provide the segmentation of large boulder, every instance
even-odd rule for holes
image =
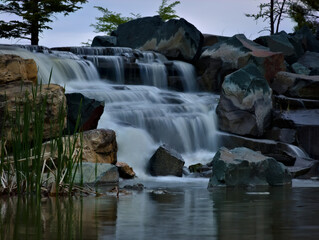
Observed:
[[[20,81],[30,81],[34,83],[38,82],[37,81],[37,66],[34,60],[32,59],[24,59],[18,56],[14,55],[10,55],[4,54],[6,55],[0,55],[0,84],[3,84],[11,82]]]
[[[318,96],[319,88],[319,75],[315,76],[310,76],[297,74],[286,72],[279,72],[271,83],[271,87],[275,93],[284,95],[290,97],[300,98],[313,99],[319,99],[319,94]]]
[[[95,36],[92,42],[91,47],[112,47],[117,46],[117,38],[113,36]]]
[[[264,130],[270,122],[271,111],[272,107],[272,91],[266,80],[254,64],[250,64],[245,67],[227,76],[222,86],[222,91],[219,103],[216,110],[218,116],[219,126],[221,130],[241,135],[261,136],[264,132]]]
[[[268,49],[249,40],[244,35],[240,34],[232,37],[224,41],[221,41],[206,49],[202,54],[199,60],[196,64],[199,72],[202,76],[202,80],[201,80],[205,90],[212,91],[220,90],[220,87],[226,75],[239,69],[251,63],[255,63],[262,74],[269,81],[274,77],[277,72],[285,70],[284,57],[282,53],[278,52],[272,52]]]
[[[291,184],[291,175],[283,164],[276,161],[275,159],[265,156],[258,152],[253,151],[247,148],[242,147],[229,150],[226,148],[220,148],[214,157],[213,162],[212,160],[213,171],[208,187],[231,186],[231,187],[240,186],[280,186],[288,184]]]
[[[86,163],[82,163],[82,168],[81,170],[81,165],[74,167],[73,174],[75,174],[74,181],[75,184],[92,184],[96,185],[103,184],[108,184],[117,185],[119,181],[119,174],[116,166],[110,164],[104,163],[96,163],[84,162]]]
[[[19,115],[21,124],[22,126],[25,106],[29,108],[31,107],[31,116],[34,116],[45,103],[43,131],[43,138],[48,139],[52,137],[52,133],[59,132],[61,122],[59,120],[60,116],[59,111],[66,112],[66,99],[64,93],[64,88],[58,85],[53,84],[47,85],[42,85],[41,87],[37,87],[31,82],[26,81],[22,83],[18,82],[11,82],[7,84],[1,85],[0,92],[0,136],[3,134],[9,147],[19,129],[13,129],[12,123],[17,122],[18,121],[17,116]],[[32,139],[35,123],[34,118],[30,118],[30,124],[29,128],[30,132],[30,142]],[[66,128],[66,118],[61,120]],[[17,109],[19,109],[20,114],[16,115]],[[31,103],[26,105],[26,102]],[[22,134],[22,129],[19,130]]]
[[[137,48],[143,50],[152,50],[161,53],[169,58],[190,61],[196,60],[200,56],[203,41],[203,37],[200,31],[194,26],[182,18],[178,20],[174,19],[164,22],[158,15],[153,17],[149,17],[139,18],[120,25],[112,34],[113,36],[117,37],[117,45],[121,47],[126,47]]]
[[[104,102],[100,102],[86,97],[80,93],[70,93],[66,94],[68,114],[67,115],[67,127],[70,133],[73,133],[79,116],[80,116],[80,120],[78,130],[86,131],[96,129],[100,118],[104,111]]]
[[[287,34],[287,33],[283,31],[274,35],[262,36],[254,40],[257,43],[264,46],[269,48],[271,51],[276,52],[281,52],[285,55],[285,60],[290,64],[296,62],[300,56],[304,53],[302,42]]]
[[[81,133],[83,135],[78,134],[67,136],[62,137],[63,151],[68,157],[69,153],[69,149],[73,148],[74,143],[74,153],[80,153],[82,148],[82,162],[101,163],[105,163],[116,164],[117,160],[117,145],[115,132],[113,130],[99,129],[95,129],[97,130],[92,130]],[[44,143],[45,151],[46,155],[55,158],[57,157],[58,151],[56,148],[55,139],[52,144],[52,141]],[[70,147],[69,143],[71,143],[71,148]],[[52,146],[54,147],[52,150]]]
[[[183,171],[184,161],[181,155],[174,150],[170,149],[166,146],[162,144],[157,150],[151,158],[149,162],[149,166],[148,167],[149,173],[153,176],[166,176],[171,175],[175,176],[182,177]]]

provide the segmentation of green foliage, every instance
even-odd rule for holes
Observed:
[[[23,92],[24,97],[15,100],[15,112],[10,114],[7,108],[4,112],[2,128],[10,126],[10,135],[14,136],[8,147],[4,129],[0,133],[0,194],[11,194],[15,193],[22,194],[26,193],[33,194],[40,197],[42,193],[57,195],[66,193],[71,194],[73,187],[75,173],[77,168],[82,166],[82,134],[75,131],[73,135],[64,136],[64,127],[66,114],[64,101],[59,107],[59,112],[56,120],[50,120],[50,141],[44,144],[44,122],[49,120],[46,119],[47,104],[50,100],[47,95],[42,94],[42,84],[33,87],[31,93],[27,91]],[[76,130],[79,126],[80,116],[78,116]],[[80,142],[80,147],[76,148],[76,142]],[[21,91],[24,91],[22,85],[21,83]],[[51,103],[53,105],[53,98]]]
[[[270,31],[271,34],[278,33],[281,21],[285,18],[290,18],[296,22],[295,31],[303,27],[303,26],[307,26],[315,32],[318,23],[319,15],[318,17],[319,7],[319,0],[282,0],[284,1],[276,0],[271,0],[267,3],[259,4],[259,12],[256,14],[246,14],[247,17],[251,17],[256,20],[263,19],[263,21],[269,21],[269,27],[264,29]]]
[[[162,0],[162,2],[157,12],[159,15],[164,21],[176,18],[180,18],[178,17],[180,16],[176,15],[176,11],[174,9],[179,3],[180,5],[180,1],[174,1],[173,3],[169,4],[167,2],[171,0]]]
[[[267,21],[269,22],[269,27],[267,27],[260,31],[269,31],[270,33],[271,34],[278,33],[281,21],[288,16],[288,12],[291,0],[285,0],[281,1],[277,0],[270,0],[270,2],[268,3],[263,3],[259,5],[259,12],[256,14],[244,14],[248,17],[252,17],[255,20],[263,19],[264,22]]]
[[[23,20],[13,20],[8,22],[1,20],[0,23],[0,38],[15,38],[26,39],[31,40],[31,44],[38,45],[39,37],[39,33],[43,32],[44,29],[51,29],[48,23],[52,22],[52,18],[55,13],[64,13],[65,16],[81,8],[78,4],[82,4],[87,2],[87,0],[34,0],[30,1],[20,0],[0,0],[4,4],[0,4],[0,13],[7,13],[12,14]]]
[[[295,2],[291,5],[289,15],[290,13],[290,17],[298,24],[295,26],[295,30],[298,30],[305,26],[309,27],[313,32],[314,33],[315,33],[317,28],[319,17],[318,12],[319,14],[319,1],[317,0],[301,0],[296,2]]]
[[[91,26],[95,28],[95,32],[104,32],[108,34],[109,34],[113,31],[118,27],[118,25],[122,24],[137,18],[139,18],[142,16],[139,14],[135,14],[131,13],[132,17],[124,17],[119,13],[113,12],[105,8],[99,6],[95,6],[95,8],[99,10],[103,15],[102,17],[98,17],[96,18],[97,22],[97,24],[91,24]]]
[[[143,17],[139,14],[137,14],[131,13],[131,17],[124,17],[121,13],[117,13],[109,10],[105,8],[99,6],[95,6],[95,8],[99,10],[103,15],[102,17],[98,17],[96,18],[97,22],[96,24],[91,24],[91,26],[95,28],[95,33],[102,32],[106,33],[110,35],[112,31],[116,30],[119,25],[135,19]],[[162,2],[157,12],[164,21],[175,18],[179,18],[180,17],[176,15],[176,10],[175,12],[174,7],[179,4],[180,4],[180,1],[176,1],[170,4],[168,4],[168,0],[162,0]],[[81,44],[87,45],[89,44],[89,40],[88,42],[84,42]]]

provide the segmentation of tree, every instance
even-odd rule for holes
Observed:
[[[0,38],[18,38],[31,40],[31,45],[38,45],[39,39],[39,33],[43,32],[44,29],[53,29],[47,24],[52,22],[52,18],[55,13],[62,13],[65,15],[76,11],[81,8],[79,5],[87,2],[87,0],[0,0],[5,4],[0,4],[0,13],[7,13],[16,15],[20,20],[14,20],[7,22],[0,20]]]
[[[109,10],[105,8],[99,6],[95,6],[95,8],[99,10],[103,15],[102,17],[98,17],[96,18],[97,22],[96,24],[90,24],[95,28],[95,32],[104,32],[108,34],[115,30],[118,26],[119,25],[127,22],[137,18],[140,18],[141,16],[142,15],[138,14],[131,13],[132,17],[124,17],[121,13],[117,13]],[[168,4],[168,0],[162,0],[162,2],[157,12],[164,21],[175,18],[179,18],[180,17],[176,15],[176,11],[173,9],[176,5],[180,4],[180,1],[176,1],[170,4]]]
[[[176,15],[176,11],[173,9],[176,5],[180,4],[180,1],[174,1],[173,3],[169,4],[167,2],[171,0],[162,0],[162,2],[157,12],[159,15],[164,21],[176,18],[180,18],[178,17],[180,16]]]
[[[318,14],[319,8],[319,1],[317,0],[269,0],[269,3],[263,3],[259,5],[259,13],[255,14],[246,14],[247,17],[252,17],[256,20],[261,18],[265,21],[269,21],[269,28],[263,30],[269,30],[271,35],[279,32],[279,28],[281,21],[285,18],[290,18],[296,22],[295,30],[297,30],[304,26],[309,26],[314,32],[318,24],[318,20],[319,18]]]
[[[280,23],[284,18],[288,17],[289,7],[287,6],[290,6],[291,2],[290,0],[285,0],[281,1],[277,0],[270,0],[270,2],[268,3],[263,3],[259,5],[259,13],[255,14],[246,14],[247,17],[251,17],[257,20],[261,18],[265,21],[269,21],[269,27],[262,30],[266,30],[269,31],[271,35],[279,32]]]
[[[314,32],[317,30],[319,17],[318,12],[319,14],[319,1],[317,0],[301,0],[293,3],[290,8],[290,13],[289,11],[290,17],[298,24],[295,26],[295,30],[297,30],[305,26],[307,26]]]
[[[89,25],[95,27],[95,32],[104,32],[108,34],[115,30],[118,26],[119,25],[137,18],[138,18],[142,16],[139,14],[135,14],[131,13],[132,17],[125,17],[121,16],[121,13],[112,12],[106,8],[101,7],[99,6],[95,6],[95,8],[102,12],[103,16],[101,17],[97,17],[96,20],[97,20],[97,24],[93,24]]]

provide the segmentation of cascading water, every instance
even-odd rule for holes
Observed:
[[[92,63],[70,53],[50,51],[50,55],[29,52],[23,49],[0,47],[0,53],[17,54],[24,58],[34,58],[38,65],[40,76],[45,80],[54,65],[52,81],[66,87],[66,92],[79,92],[88,97],[105,102],[105,110],[99,122],[98,128],[107,128],[116,130],[118,146],[118,160],[129,163],[139,175],[143,176],[146,164],[158,146],[164,143],[184,154],[186,164],[202,162],[204,158],[208,161],[213,155],[216,146],[215,133],[215,116],[216,96],[208,93],[183,93],[165,90],[150,86],[126,85],[116,85],[100,80],[95,67]],[[147,53],[139,59],[145,59],[140,64],[146,64],[159,58],[153,53]],[[144,76],[148,82],[154,77],[161,77],[160,71],[152,76]]]

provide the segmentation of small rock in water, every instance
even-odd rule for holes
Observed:
[[[314,180],[319,180],[319,177],[312,177],[309,179]]]
[[[150,193],[154,194],[159,195],[167,194],[169,192],[165,190],[154,190]]]
[[[143,188],[145,188],[143,184],[139,183],[132,185],[126,185],[122,188],[129,190],[141,191],[145,189]]]

